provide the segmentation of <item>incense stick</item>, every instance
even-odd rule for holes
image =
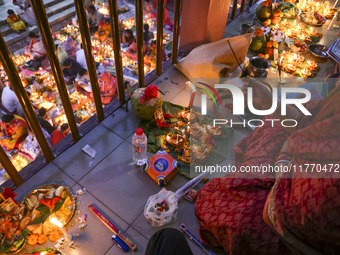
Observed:
[[[338,12],[336,12],[328,27],[327,30],[330,30],[330,28],[332,25],[334,21],[338,14]]]
[[[227,40],[229,45],[236,60],[240,69],[241,69],[241,74],[243,74],[243,70],[240,63],[239,62],[237,58],[235,53],[234,52],[232,47],[229,41],[230,40]]]

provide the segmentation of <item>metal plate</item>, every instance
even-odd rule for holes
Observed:
[[[21,203],[21,205],[25,204],[25,206],[27,206],[25,202],[26,198],[30,198],[31,196],[36,194],[40,191],[37,190],[44,189],[50,189],[55,188],[56,190],[59,186],[63,186],[64,187],[64,191],[66,191],[68,196],[70,197],[72,204],[71,208],[69,208],[71,211],[72,212],[70,216],[65,225],[66,226],[70,223],[73,218],[76,211],[76,199],[74,195],[69,188],[62,185],[56,184],[45,184],[34,189],[25,196]]]
[[[317,24],[311,23],[304,21],[303,15],[307,13],[305,12],[303,13],[301,13],[300,16],[301,21],[306,24],[310,26],[321,27],[326,23],[321,24]],[[326,18],[320,15],[324,20],[325,22],[326,20]]]

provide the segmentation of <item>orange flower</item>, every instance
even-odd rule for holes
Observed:
[[[265,57],[264,54],[258,54],[258,56],[264,58]]]
[[[0,223],[0,233],[5,233],[12,228],[12,224],[9,220],[5,219],[3,219]]]
[[[272,4],[272,0],[267,0],[269,6],[270,5]]]
[[[258,37],[262,35],[263,34],[263,30],[260,28],[259,28],[255,31],[255,35]]]
[[[267,1],[266,1],[261,4],[265,7],[269,6],[269,2]]]

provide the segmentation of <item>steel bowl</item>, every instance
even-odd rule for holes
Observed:
[[[329,55],[327,53],[329,49],[327,46],[319,44],[312,44],[308,46],[309,51],[315,56],[318,57],[323,58],[325,59],[329,57]]]
[[[269,69],[271,65],[269,61],[267,59],[257,56],[255,56],[251,58],[250,57],[249,64],[247,67],[248,74],[253,77],[266,77],[268,73],[267,69]]]

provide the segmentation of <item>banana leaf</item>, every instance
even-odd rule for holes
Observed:
[[[138,127],[143,129],[145,133],[148,138],[148,151],[152,153],[156,153],[160,150],[161,146],[164,142],[164,140],[161,136],[175,131],[170,127],[158,127],[155,120],[150,121],[146,121],[142,120],[139,124]],[[225,136],[226,138],[215,141],[216,146],[210,153],[209,159],[203,164],[207,165],[215,165],[225,160],[227,156],[233,145],[233,131],[231,128],[227,128],[223,127]],[[189,108],[163,101],[163,112],[172,115],[176,115],[183,110],[189,110]],[[195,177],[194,171],[190,171],[190,164],[185,163],[179,159],[180,169],[179,173],[188,178],[192,178]],[[199,116],[199,121],[203,124],[207,124],[212,123],[212,118],[208,116]],[[169,153],[175,160],[181,155],[176,153],[172,148]],[[176,123],[180,119],[174,117],[169,120],[170,124]]]

